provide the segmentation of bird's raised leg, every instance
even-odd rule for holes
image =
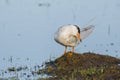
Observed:
[[[65,46],[64,54],[66,54],[67,48],[67,46]]]

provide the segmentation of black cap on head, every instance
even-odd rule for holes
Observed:
[[[79,26],[75,25],[78,30],[79,34],[80,33],[80,29]]]

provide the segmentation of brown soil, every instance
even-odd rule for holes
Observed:
[[[46,65],[45,69],[40,70],[38,73],[41,73],[42,72],[49,75],[53,76],[52,78],[48,78],[44,80],[120,80],[120,59],[117,59],[117,58],[106,55],[102,55],[94,53],[88,52],[82,54],[78,53],[73,53],[69,52],[65,54],[58,58],[54,61],[46,62],[45,67]],[[39,79],[37,80],[42,80],[40,79]]]

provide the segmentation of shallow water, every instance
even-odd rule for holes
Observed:
[[[75,52],[81,53],[83,52],[87,52],[89,51],[101,54],[110,55],[115,56],[119,58],[120,56],[120,35],[119,37],[120,31],[119,33],[120,25],[120,10],[119,12],[120,5],[120,1],[118,0],[103,0],[99,1],[93,0],[89,1],[85,0],[70,0],[72,1],[64,0],[29,0],[0,0],[0,64],[0,71],[1,69],[0,76],[1,74],[0,79],[2,76],[2,71],[6,70],[8,67],[15,66],[29,66],[27,67],[32,68],[36,65],[40,65],[51,58],[54,59],[57,57],[61,56],[63,53],[63,46],[62,46],[58,44],[54,41],[54,34],[59,27],[63,25],[70,24],[75,24],[79,26],[80,26],[80,28],[84,27],[88,25],[95,25],[95,29],[92,34],[82,41],[82,43],[76,47]],[[6,74],[5,77],[9,76],[9,74]],[[72,49],[67,49],[70,50]]]

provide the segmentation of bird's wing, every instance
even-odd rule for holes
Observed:
[[[75,35],[71,35],[66,39],[67,43],[69,43],[70,44],[77,41],[77,37]]]
[[[86,38],[92,31],[93,31],[95,26],[91,25],[90,25],[86,27],[81,29],[81,34],[80,32],[81,38],[82,39]]]

